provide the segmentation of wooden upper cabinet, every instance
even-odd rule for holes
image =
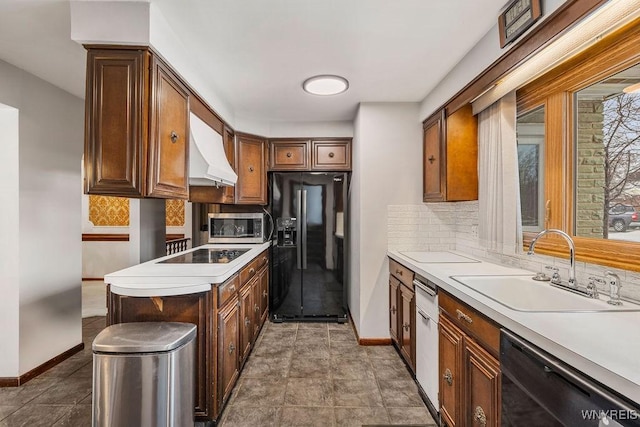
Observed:
[[[275,171],[298,170],[309,170],[311,161],[310,140],[270,140],[270,169]]]
[[[154,58],[153,63],[151,122],[151,130],[149,144],[148,196],[152,197],[169,198],[188,198],[189,191],[188,184],[189,113],[189,95],[187,89],[165,65]]]
[[[267,187],[266,140],[258,137],[244,134],[238,134],[236,142],[236,171],[238,175],[238,179],[235,190],[235,202],[238,204],[248,204],[263,205],[267,204]]]
[[[472,108],[470,104],[448,115],[442,110],[424,122],[423,155],[423,198],[424,202],[443,201],[459,201],[478,200],[478,183],[477,160],[478,153],[477,124],[477,119],[472,112]]]
[[[85,115],[85,152],[84,156],[85,172],[85,193],[92,194],[114,195],[128,197],[142,197],[144,193],[143,178],[146,172],[145,152],[143,141],[147,139],[146,113],[149,94],[148,85],[148,73],[144,71],[149,68],[150,54],[141,50],[107,50],[89,49],[87,56],[87,77]]]
[[[87,58],[87,88],[85,110],[85,193],[129,197],[152,197],[184,199],[188,198],[188,174],[189,92],[167,66],[145,49],[111,49],[89,48]]]
[[[312,170],[338,171],[339,170],[351,170],[351,140],[315,140],[311,142],[312,160]]]

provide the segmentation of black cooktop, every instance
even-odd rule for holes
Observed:
[[[221,263],[228,263],[250,250],[251,249],[197,249],[197,250],[170,258],[160,262],[161,263],[192,264]]]

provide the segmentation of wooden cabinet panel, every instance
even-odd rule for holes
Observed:
[[[144,193],[145,160],[146,152],[144,144],[147,137],[146,115],[149,92],[148,75],[145,71],[149,66],[150,54],[141,50],[112,50],[90,49],[87,55],[87,87],[85,113],[85,193],[131,197],[142,197]]]
[[[242,269],[239,274],[241,286],[243,286],[250,280],[254,278],[258,271],[258,259],[254,259],[254,260],[250,262],[247,266]]]
[[[389,267],[390,273],[398,279],[403,284],[411,289],[413,289],[414,272],[395,261],[391,259],[389,261]]]
[[[164,64],[154,58],[153,64],[152,99],[151,110],[152,114],[149,150],[148,195],[152,197],[177,198],[188,199],[188,160],[189,134],[189,94],[187,89]]]
[[[500,370],[498,361],[472,340],[466,339],[464,347],[464,357],[463,362],[465,369],[465,419],[466,425],[496,427],[500,426],[500,402],[501,397]]]
[[[490,320],[469,306],[456,299],[444,292],[439,292],[439,305],[442,311],[447,313],[455,324],[469,335],[475,338],[487,348],[494,356],[499,356],[500,335],[500,331],[498,326]]]
[[[266,153],[266,141],[257,137],[250,136],[242,134],[237,136],[236,169],[238,176],[238,180],[235,191],[236,201],[237,204],[254,204],[263,205],[267,203],[267,194]]]
[[[223,306],[229,299],[235,295],[236,291],[240,288],[239,281],[239,276],[240,275],[236,274],[230,278],[222,284],[217,287],[218,295],[218,307]]]
[[[240,343],[238,355],[240,366],[242,366],[251,349],[251,344],[254,332],[255,318],[253,310],[254,299],[253,288],[251,284],[242,287],[239,297],[240,299],[240,336],[239,341]]]
[[[130,322],[146,322],[171,321],[191,323],[197,325],[196,346],[196,364],[195,415],[201,417],[214,417],[213,380],[213,370],[209,369],[214,363],[212,343],[210,336],[214,334],[211,328],[213,308],[211,292],[195,294],[164,297],[130,297],[118,295],[107,291],[107,298],[108,315],[107,320],[108,325]]]
[[[269,286],[269,269],[267,264],[265,266],[260,274],[260,280],[259,278],[260,286],[260,292],[259,290],[260,298],[260,321],[262,325],[265,322],[268,316]]]
[[[238,357],[240,343],[238,342],[239,336],[239,302],[237,298],[233,298],[218,314],[218,369],[219,403],[218,408],[222,408],[225,402],[228,398],[239,374],[239,355]]]
[[[396,345],[400,345],[398,337],[399,337],[398,330],[399,320],[398,322],[400,310],[398,302],[398,296],[400,283],[394,276],[390,275],[389,278],[389,285],[390,307],[389,319],[390,327],[390,334],[392,341],[396,343]]]
[[[254,343],[258,336],[260,330],[261,324],[261,276],[262,275],[258,274],[253,282],[251,287],[252,295],[252,320],[252,331],[251,342]]]
[[[477,117],[473,115],[471,103],[447,116],[446,122],[446,160],[447,164],[446,173],[446,200],[451,201],[457,201],[478,200],[478,140]]]
[[[310,162],[311,152],[308,140],[270,140],[270,169],[275,171],[296,170],[308,170],[310,167]]]
[[[462,375],[462,350],[464,333],[450,322],[445,316],[440,316],[439,325],[439,373],[440,383],[439,388],[440,392],[439,397],[441,407],[440,412],[443,419],[447,425],[451,427],[464,425],[461,421],[462,407],[463,402],[461,393],[462,389],[461,379]]]
[[[443,136],[444,116],[444,111],[436,116],[424,125],[423,154],[423,167],[424,171],[423,178],[423,201],[443,201],[445,198],[445,190],[443,172],[447,161],[444,157],[446,153]]]
[[[311,141],[312,161],[312,170],[328,170],[332,171],[336,170],[351,170],[351,140],[346,140],[342,141]]]
[[[415,315],[416,311],[415,304],[415,292],[403,285],[400,285],[401,309],[401,324],[398,330],[401,348],[401,353],[411,368],[415,373],[415,348]]]
[[[457,201],[478,200],[478,183],[477,160],[478,145],[477,132],[477,118],[473,114],[470,104],[448,115],[442,110],[425,121],[423,127],[423,198],[424,202],[443,201]]]

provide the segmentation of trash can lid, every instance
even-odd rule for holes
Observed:
[[[100,353],[142,353],[167,352],[178,348],[192,340],[196,334],[196,326],[190,323],[168,322],[135,322],[111,325],[100,332],[93,341],[92,348],[93,352]]]

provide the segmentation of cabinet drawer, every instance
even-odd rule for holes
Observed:
[[[500,334],[499,327],[494,323],[472,308],[444,292],[439,292],[439,306],[443,313],[446,313],[455,325],[459,327],[469,335],[477,340],[481,343],[495,356],[499,355]]]
[[[312,141],[312,169],[317,170],[351,170],[351,147],[349,141]]]
[[[398,263],[392,259],[389,259],[389,269],[390,273],[394,276],[401,282],[412,290],[414,289],[413,281],[414,277],[414,273],[412,271]]]
[[[305,170],[309,169],[310,158],[309,141],[271,141],[270,158],[270,165],[272,170]]]
[[[226,302],[228,300],[234,295],[239,288],[239,284],[238,275],[236,274],[222,284],[218,286],[218,308],[223,306]]]
[[[255,276],[258,271],[258,257],[249,263],[244,269],[240,271],[240,285],[242,286]]]
[[[268,264],[269,255],[267,250],[265,250],[257,257],[255,261],[257,262],[256,269],[257,271],[261,270],[264,266]]]

